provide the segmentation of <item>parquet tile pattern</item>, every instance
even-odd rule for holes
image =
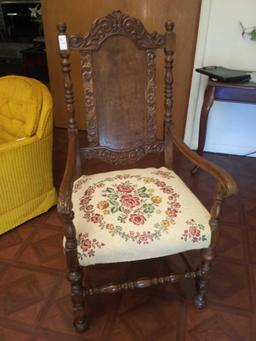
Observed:
[[[226,202],[222,214],[222,232],[217,255],[210,283],[208,308],[202,311],[195,310],[191,303],[194,288],[192,282],[184,282],[171,286],[161,286],[153,288],[122,293],[116,295],[94,296],[89,299],[88,308],[91,318],[90,328],[86,334],[77,334],[72,327],[72,314],[69,293],[69,284],[66,279],[66,269],[62,246],[62,225],[57,216],[55,208],[7,233],[0,237],[0,341],[59,341],[91,340],[116,341],[150,340],[223,341],[256,341],[256,164],[256,159],[212,154],[204,154],[206,158],[222,166],[234,176],[240,187],[240,194]],[[135,265],[130,263],[124,264],[97,266],[87,271],[86,278],[90,283],[95,284],[114,278],[121,279],[134,278],[142,274],[147,275],[168,272],[175,267],[182,267],[182,262],[178,256],[148,261],[143,261]],[[193,166],[177,154],[175,161],[175,169],[180,173],[187,184],[199,196],[206,206],[210,206],[214,183],[210,177],[201,172],[190,178],[189,171]],[[58,187],[63,170],[66,143],[64,131],[58,129],[55,136],[55,179]],[[198,255],[192,251],[189,256],[192,263],[197,260]],[[98,165],[93,165],[94,170],[99,171]]]

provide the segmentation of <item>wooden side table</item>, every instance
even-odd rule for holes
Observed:
[[[204,149],[206,136],[208,115],[214,101],[214,100],[223,101],[235,102],[242,103],[249,103],[256,104],[256,83],[224,83],[216,81],[209,80],[208,84],[206,88],[204,96],[204,100],[201,112],[199,132],[199,142],[197,151],[199,155],[202,155]]]

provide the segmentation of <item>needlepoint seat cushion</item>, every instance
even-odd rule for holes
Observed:
[[[121,171],[115,171],[88,176],[84,175],[74,182],[72,199],[74,207],[75,216],[73,221],[77,231],[79,263],[83,266],[100,263],[122,262],[159,257],[179,253],[189,250],[207,248],[211,240],[211,233],[209,224],[210,214],[201,203],[174,172],[164,167],[160,168],[133,169]]]

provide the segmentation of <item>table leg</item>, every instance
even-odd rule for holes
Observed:
[[[204,150],[206,134],[208,115],[210,110],[212,106],[214,100],[215,86],[209,85],[208,84],[205,91],[203,105],[201,111],[200,123],[199,130],[199,138],[198,149],[197,151],[199,155],[202,155]],[[200,167],[196,166],[191,170],[191,174],[195,174],[198,170],[199,168]]]
[[[202,155],[204,149],[205,143],[206,134],[207,126],[208,115],[211,108],[214,100],[215,86],[208,85],[205,91],[204,98],[203,106],[202,107],[200,120],[199,135],[198,154]]]

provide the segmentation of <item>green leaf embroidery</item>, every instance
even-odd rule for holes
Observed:
[[[114,213],[115,213],[120,209],[118,207],[114,206],[111,208],[111,212]]]
[[[111,200],[109,201],[111,205],[116,206],[120,207],[119,206],[119,205],[117,201]]]
[[[118,199],[118,195],[113,193],[114,194],[110,193],[108,196],[108,197],[110,200],[114,200]]]
[[[198,224],[198,226],[200,230],[204,230],[205,229],[204,225],[200,224]]]
[[[138,195],[142,198],[149,198],[149,195],[146,193],[145,193],[141,192],[143,193],[138,193]]]
[[[115,192],[114,189],[107,187],[105,191],[111,193]]]
[[[126,219],[125,217],[119,216],[118,216],[117,220],[121,222],[121,223],[125,223]]]
[[[154,206],[151,204],[144,204],[143,207],[143,212],[146,213],[153,213],[154,211]]]

